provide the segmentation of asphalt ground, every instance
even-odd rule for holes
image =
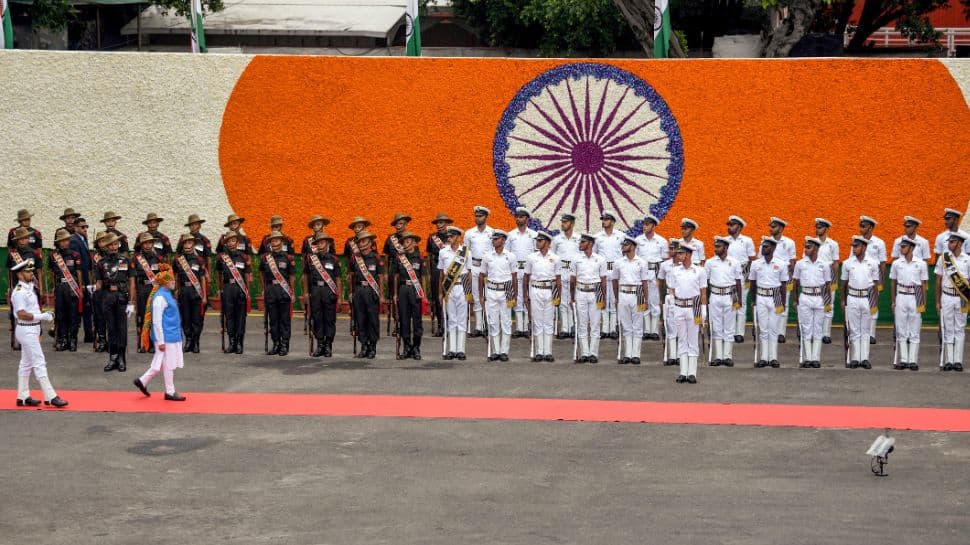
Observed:
[[[828,543],[968,543],[970,520],[966,513],[970,487],[970,433],[893,431],[898,449],[891,457],[887,477],[873,477],[865,451],[881,430],[450,419],[75,413],[68,411],[0,411],[0,543],[192,543],[218,540],[233,543]],[[425,337],[422,361],[394,359],[394,339],[381,339],[377,360],[353,359],[346,319],[339,320],[334,359],[308,358],[300,320],[296,318],[289,357],[262,355],[261,317],[251,317],[245,355],[219,354],[218,317],[208,317],[201,355],[189,354],[175,381],[191,405],[193,392],[257,392],[458,396],[958,408],[970,407],[970,373],[938,372],[936,331],[924,331],[919,372],[891,370],[891,329],[879,329],[870,371],[844,369],[840,330],[834,331],[836,344],[823,347],[823,369],[798,370],[794,330],[780,350],[781,369],[753,369],[750,338],[736,349],[735,368],[700,368],[697,385],[675,385],[677,368],[660,366],[661,343],[645,341],[643,366],[616,365],[614,341],[603,340],[599,365],[571,363],[571,341],[554,341],[555,363],[528,362],[529,340],[513,340],[510,363],[486,363],[484,340],[469,340],[467,362],[440,360],[440,339]],[[44,341],[52,382],[60,390],[127,391],[139,396],[130,382],[147,367],[151,355],[130,353],[128,373],[104,373],[105,354],[56,352]],[[5,345],[0,351],[7,372],[0,374],[0,389],[15,389],[17,356]]]

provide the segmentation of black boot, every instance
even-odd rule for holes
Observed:
[[[126,348],[120,348],[118,356],[119,364],[117,368],[119,372],[126,372],[127,368],[126,355]]]
[[[68,349],[71,352],[77,352],[78,337],[77,339],[78,333],[76,332],[70,333]]]
[[[325,343],[325,339],[321,338],[316,338],[316,346],[315,350],[311,353],[311,357],[321,357],[324,353]]]
[[[200,333],[197,333],[193,335],[192,353],[196,353],[196,354],[200,352]]]
[[[376,356],[376,341],[369,343],[367,352],[366,357],[368,359],[374,359]]]
[[[413,340],[413,345],[412,349],[411,354],[412,359],[417,360],[421,360],[422,358],[420,351],[420,348],[422,337],[415,337]]]
[[[192,346],[192,336],[186,333],[184,336],[182,349],[183,353],[187,353],[191,350]]]
[[[272,346],[266,353],[266,355],[276,355],[279,353],[280,345],[278,340],[276,339],[272,339]]]
[[[55,339],[54,350],[55,352],[59,352],[65,350],[66,346],[66,340],[60,336]]]
[[[243,341],[243,335],[237,335],[235,342],[235,354],[244,354]]]
[[[332,349],[333,337],[329,336],[324,338],[322,356],[328,358],[332,357]]]
[[[406,339],[402,339],[403,349],[398,359],[410,359],[413,349],[410,340]]]
[[[236,346],[236,337],[230,334],[228,337],[229,345],[224,349],[224,353],[229,354],[235,352]]]
[[[289,349],[289,345],[290,339],[286,338],[280,340],[280,347],[278,351],[278,356],[287,356]]]
[[[105,338],[103,335],[99,335],[96,340],[94,345],[94,349],[96,353],[103,353],[107,351],[107,343]]]
[[[108,363],[104,366],[103,371],[106,372],[110,372],[118,369],[120,364],[118,356],[116,353],[116,348],[112,346],[108,350],[109,356]]]

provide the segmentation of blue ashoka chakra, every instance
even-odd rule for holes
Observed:
[[[503,112],[493,146],[493,166],[500,192],[510,211],[521,205],[532,211],[531,227],[544,230],[557,230],[561,213],[574,213],[578,230],[598,230],[600,212],[611,209],[617,213],[617,226],[631,234],[642,232],[642,218],[648,212],[661,219],[666,215],[678,192],[683,172],[683,145],[676,120],[665,102],[651,86],[633,74],[610,65],[593,63],[577,63],[559,66],[542,74],[522,87]]]

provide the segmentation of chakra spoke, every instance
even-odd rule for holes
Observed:
[[[511,155],[507,157],[511,159],[536,160],[562,160],[571,159],[572,156],[567,154],[544,154],[540,155]]]
[[[667,135],[639,142],[624,145],[613,148],[604,149],[603,152],[606,157],[612,154],[621,152],[640,147],[668,139]]]
[[[590,140],[596,140],[592,135],[597,135],[600,121],[601,121],[603,111],[605,104],[609,86],[611,80],[606,80],[597,110],[590,133]]]
[[[544,143],[534,140],[514,136],[510,136],[509,138],[528,144],[551,151],[554,151],[564,153],[570,153],[570,149],[565,147],[557,146],[552,144]]]
[[[634,117],[642,106],[648,102],[644,100],[637,105],[635,109],[628,114],[608,133],[602,136],[597,142],[602,145],[603,141],[611,138],[624,127],[629,120]]]
[[[620,135],[615,137],[605,144],[603,144],[603,147],[609,147],[637,132],[649,125],[659,120],[659,116],[658,116],[642,124],[627,131]]]
[[[614,105],[603,124],[593,141],[598,142],[601,140],[602,133],[609,129],[618,111],[629,91],[629,88],[625,88],[619,99]]]
[[[629,178],[621,172],[608,166],[604,166],[604,172],[605,172],[621,180],[628,185],[646,194],[653,198],[658,198],[660,197]]]
[[[566,84],[567,92],[578,136],[577,139],[581,141],[585,141],[584,131],[581,120],[570,85],[570,79],[566,79]]]
[[[585,118],[585,123],[583,124],[584,130],[583,134],[585,139],[589,141],[590,135],[590,91],[589,87],[590,83],[590,79],[588,76],[585,80],[585,106],[584,110]]]
[[[599,175],[594,175],[602,191],[606,196],[612,205],[614,210],[619,214],[621,221],[625,224],[630,224],[626,219],[622,209],[617,203],[612,193],[608,184],[599,177]]]
[[[558,170],[530,187],[520,194],[521,198],[533,191],[536,190],[558,178],[565,176],[571,173],[572,169],[571,165],[567,165]]]
[[[552,141],[566,148],[571,148],[573,144],[567,142],[561,139],[556,135],[524,118],[520,118],[522,122],[528,125],[544,136],[548,138]]]
[[[561,132],[563,137],[569,136],[573,137],[569,141],[574,144],[578,142],[579,139],[568,118],[551,89],[549,89],[548,93],[554,107],[558,113],[560,118],[567,129]],[[568,86],[568,79],[567,84]]]
[[[666,180],[665,177],[651,172],[631,167],[620,162],[606,161],[604,164],[607,166],[612,167],[616,169],[623,170],[634,174],[638,174],[657,178]]]
[[[548,221],[549,224],[553,224],[555,218],[561,209],[564,202],[569,195],[573,188],[579,180],[581,176],[575,176],[564,189],[560,198]],[[548,195],[553,195],[553,192]]]
[[[509,176],[509,178],[513,178],[531,175],[556,169],[571,164],[570,161],[560,161],[560,162],[548,164],[528,171],[513,175]]]

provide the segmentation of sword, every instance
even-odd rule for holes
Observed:
[[[220,324],[221,328],[220,332],[221,342],[221,348],[223,353],[226,353],[225,336],[226,331],[225,308],[224,309],[225,298],[223,293],[220,293]]]
[[[708,330],[711,341],[709,345],[708,352],[708,362],[709,366],[712,362],[713,344],[713,325],[711,320],[708,320]],[[710,305],[708,305],[709,313],[709,317],[711,313],[710,309]]]
[[[304,332],[307,336],[308,350],[308,355],[313,355],[313,343],[314,337],[310,322],[312,318],[311,305],[309,297],[307,295],[307,304],[304,308]]]
[[[944,365],[945,352],[944,345],[944,335],[945,331],[944,320],[941,311],[938,320],[938,327],[939,351],[939,366],[941,370]]]
[[[578,335],[573,335],[574,344],[573,349],[573,360],[575,361],[578,356]],[[576,324],[578,316],[577,307],[575,301],[571,301],[571,305],[573,313],[573,324]]]
[[[899,342],[897,336],[896,324],[894,322],[893,339],[894,337],[893,350],[893,366],[895,367],[898,363],[898,346]]]
[[[800,330],[800,317],[798,313],[796,307],[796,328],[799,351],[799,355],[798,360],[799,365],[803,364],[804,360],[803,347],[802,336]]]
[[[753,322],[752,333],[753,337],[754,351],[753,361],[756,365],[758,363],[759,351],[760,325],[758,319],[758,309],[756,304],[753,309]]]
[[[442,340],[442,358],[447,354],[447,343],[450,332],[446,327],[443,331]],[[447,325],[447,307],[446,303],[442,298],[442,321],[444,325]]]

